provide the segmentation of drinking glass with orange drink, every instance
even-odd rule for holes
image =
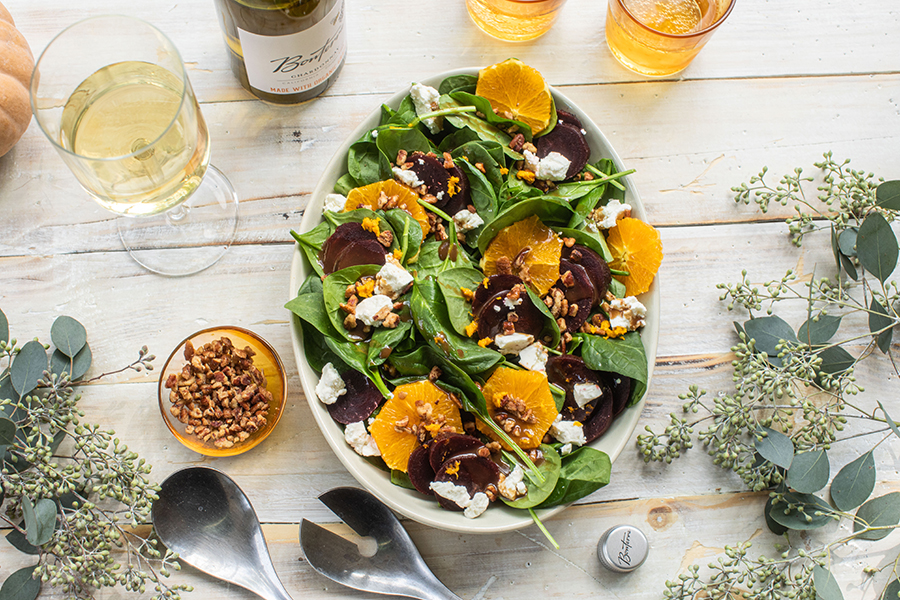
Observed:
[[[685,69],[706,43],[720,24],[728,17],[736,0],[609,0],[606,24],[606,37],[609,48],[618,61],[630,70],[647,76],[660,77],[671,75]]]
[[[490,35],[503,41],[525,41],[534,39],[546,33],[556,20],[565,0],[466,0],[467,8],[470,16],[477,26]]]

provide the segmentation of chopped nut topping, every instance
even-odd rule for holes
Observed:
[[[401,148],[398,152],[395,162],[398,166],[404,165],[408,156],[408,152]]]
[[[380,233],[377,237],[377,241],[386,248],[390,247],[392,243],[394,238],[393,233],[389,230],[385,230]]]
[[[513,150],[517,152],[522,152],[525,141],[524,135],[518,132],[512,139],[509,144],[509,147]]]

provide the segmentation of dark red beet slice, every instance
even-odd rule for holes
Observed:
[[[556,152],[567,158],[571,162],[566,174],[566,179],[572,178],[584,169],[590,157],[590,148],[581,129],[560,121],[551,132],[544,136],[537,138],[535,144],[537,148],[537,156],[542,159],[552,152]]]
[[[471,200],[470,187],[467,176],[458,166],[454,165],[452,168],[447,170],[448,174],[452,177],[458,178],[456,185],[456,193],[452,196],[446,194],[435,204],[451,217],[471,204]]]
[[[612,394],[608,394],[604,396],[609,400],[599,403],[586,422],[583,422],[583,429],[587,444],[598,438],[607,431],[613,420],[613,403]]]
[[[588,318],[596,295],[594,286],[584,267],[568,260],[561,259],[559,268],[561,277],[554,286],[563,291],[568,302],[570,312],[564,316],[567,331],[576,332]],[[567,272],[571,273],[572,277],[569,286],[565,282]],[[573,315],[571,311],[573,305],[577,305],[578,309]]]
[[[382,395],[371,381],[363,374],[355,370],[350,370],[341,374],[346,386],[346,393],[338,397],[336,402],[327,406],[329,413],[335,421],[344,424],[350,424],[365,420],[373,413],[382,400]]]
[[[630,398],[633,386],[633,380],[629,377],[615,373],[604,373],[612,390],[613,398],[613,417],[618,416],[625,408]]]
[[[466,487],[470,498],[479,492],[484,492],[488,485],[497,485],[499,478],[499,468],[490,458],[483,458],[473,454],[469,455],[456,456],[453,460],[447,461],[435,475],[435,481],[448,481]],[[456,503],[435,494],[441,506],[448,510],[463,510]]]
[[[450,434],[436,440],[431,444],[429,452],[429,459],[432,470],[437,472],[449,458],[466,452],[470,453],[475,452],[484,445],[480,440],[472,436],[461,434]]]
[[[580,357],[569,355],[551,356],[548,360],[546,366],[548,381],[564,389],[566,393],[564,405],[560,412],[563,420],[577,421],[585,423],[598,405],[611,399],[611,393],[609,389],[604,383],[598,373],[588,368]],[[574,386],[579,383],[591,383],[601,386],[603,393],[597,398],[589,402],[583,407],[579,407],[574,397]]]
[[[583,126],[579,119],[573,114],[563,110],[557,109],[557,122],[560,123],[562,122],[575,127],[580,130],[583,129]]]
[[[476,312],[486,302],[498,293],[510,291],[516,284],[522,283],[522,281],[518,276],[510,274],[497,274],[487,278],[488,284],[486,287],[483,282],[475,290],[472,304],[473,312]]]
[[[605,300],[606,293],[611,282],[611,273],[608,264],[599,254],[587,247],[577,244],[570,247],[563,246],[562,251],[562,257],[570,261],[583,267],[594,285],[595,293],[593,305],[597,305]]]
[[[426,185],[428,194],[434,195],[437,199],[435,206],[442,209],[452,217],[455,213],[464,208],[470,203],[470,194],[468,180],[462,170],[455,166],[450,169],[444,168],[443,159],[417,151],[413,153],[407,158],[407,162],[412,164],[409,168]],[[454,194],[450,195],[450,177],[456,177],[453,187]]]
[[[349,243],[336,258],[333,266],[334,272],[351,266],[372,264],[375,265],[384,265],[386,261],[385,255],[386,249],[376,240],[362,240]],[[331,273],[326,270],[325,274]]]
[[[407,473],[411,482],[417,491],[427,495],[433,495],[433,491],[429,487],[435,476],[435,471],[432,467],[429,460],[429,448],[423,445],[419,445],[410,455],[407,468]]]
[[[475,313],[478,325],[478,335],[480,339],[487,337],[493,338],[503,332],[503,323],[508,320],[510,313],[515,313],[514,331],[518,333],[529,334],[537,339],[543,328],[543,315],[534,305],[526,293],[519,296],[521,303],[516,305],[513,311],[505,302],[508,292],[504,291],[497,294],[489,300]]]
[[[338,257],[346,248],[349,243],[365,240],[377,241],[375,234],[363,228],[360,223],[352,222],[339,225],[324,243],[319,258],[324,270],[326,274],[339,270],[334,268],[335,261]]]

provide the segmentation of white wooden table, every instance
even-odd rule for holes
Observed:
[[[372,597],[341,588],[316,574],[302,559],[297,539],[299,520],[335,521],[315,496],[337,485],[355,485],[317,430],[303,396],[292,353],[286,299],[293,244],[288,231],[297,227],[316,181],[338,145],[376,105],[414,80],[449,69],[490,64],[514,55],[535,67],[593,117],[636,177],[651,223],[661,229],[666,256],[659,274],[662,295],[662,327],[655,375],[641,421],[661,431],[680,403],[677,396],[693,383],[713,392],[731,390],[729,347],[735,342],[731,321],[747,318],[725,310],[714,284],[739,279],[742,266],[761,279],[780,277],[789,266],[810,274],[817,264],[828,268],[833,261],[827,242],[811,239],[800,252],[790,245],[778,211],[766,215],[733,203],[731,189],[767,164],[776,175],[813,162],[828,150],[886,178],[900,178],[900,13],[895,0],[874,0],[851,7],[836,0],[739,0],[732,14],[691,66],[676,78],[653,82],[620,68],[605,46],[603,0],[569,0],[553,30],[540,39],[524,44],[503,43],[485,35],[469,21],[463,1],[347,0],[350,52],[340,78],[320,99],[295,107],[272,107],[253,99],[233,78],[212,2],[82,0],[78,2],[5,0],[36,56],[63,27],[88,15],[122,12],[146,19],[164,30],[181,50],[212,135],[212,162],[230,177],[242,200],[238,241],[217,265],[193,277],[168,279],[143,271],[121,248],[112,216],[88,198],[33,122],[18,146],[0,161],[0,304],[16,337],[49,339],[49,326],[58,314],[70,314],[86,325],[95,360],[90,375],[112,370],[130,361],[143,343],[161,359],[187,334],[214,323],[240,325],[257,331],[277,348],[289,369],[291,390],[282,424],[262,446],[237,458],[209,460],[185,449],[167,431],[158,415],[155,372],[111,377],[84,390],[85,419],[114,428],[121,438],[151,462],[156,481],[189,464],[211,464],[235,477],[257,509],[283,582],[295,598]],[[463,598],[659,598],[665,583],[693,562],[708,563],[727,544],[753,538],[755,547],[771,555],[774,541],[760,515],[765,496],[746,492],[737,477],[713,467],[701,447],[669,468],[644,464],[631,445],[614,465],[612,483],[546,523],[562,548],[551,550],[536,527],[488,537],[446,533],[407,522],[409,531],[438,577]],[[847,598],[876,598],[887,576],[866,577],[861,569],[894,560],[897,532],[879,544],[852,544],[835,554],[835,570]],[[604,572],[594,554],[598,538],[608,527],[625,521],[644,529],[652,543],[649,563],[627,577]],[[862,402],[896,401],[896,376],[875,361],[859,375],[868,391]],[[194,598],[248,598],[252,595],[187,568],[174,578],[195,585]],[[900,490],[900,443],[895,439],[880,447],[878,493]],[[0,541],[0,578],[30,560]],[[846,443],[831,454],[838,464],[856,456],[854,447]]]

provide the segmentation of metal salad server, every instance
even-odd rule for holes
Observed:
[[[360,536],[373,538],[377,543],[377,552],[370,558],[361,554],[357,545],[305,519],[300,524],[300,542],[307,561],[319,573],[343,585],[359,590],[426,600],[462,600],[439,581],[426,564],[408,534],[392,511],[371,494],[361,489],[344,487],[331,490],[319,496],[320,500]]]
[[[152,520],[158,536],[167,547],[178,554],[180,560],[212,576],[235,584],[257,594],[267,600],[292,600],[277,576],[254,509],[247,498],[234,481],[220,471],[207,467],[190,467],[172,474],[162,483],[158,498],[152,505]]]

